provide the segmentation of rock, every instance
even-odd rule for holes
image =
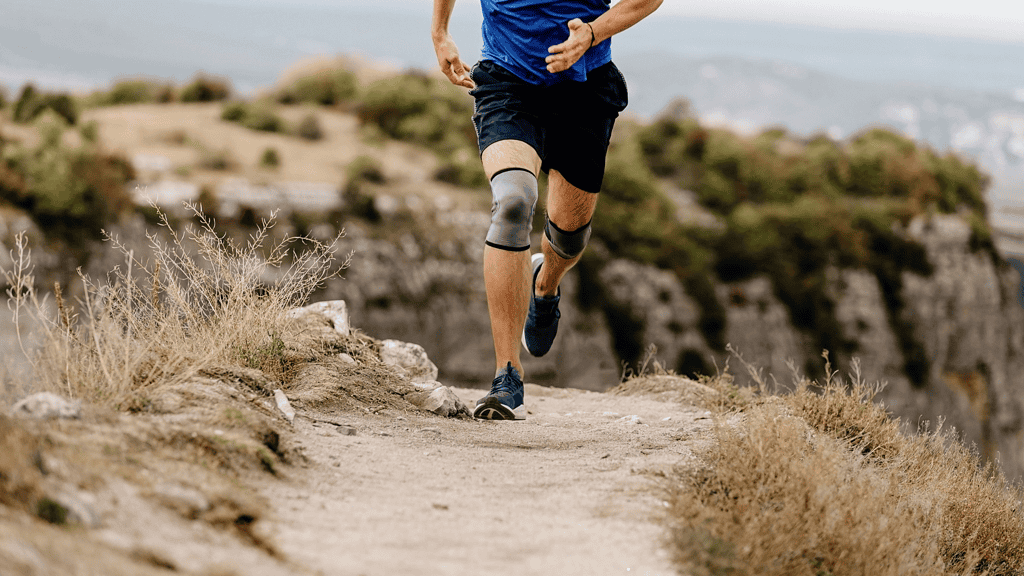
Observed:
[[[310,313],[320,314],[330,320],[333,326],[335,331],[344,336],[350,336],[350,328],[349,319],[346,302],[343,300],[333,300],[315,303],[303,307],[290,310],[286,315],[289,318],[299,318],[304,315]]]
[[[275,389],[274,394],[277,407],[282,413],[290,424],[294,421],[295,413],[283,391],[279,389]]]
[[[355,427],[346,425],[340,425],[336,427],[336,430],[339,434],[349,436],[354,436],[358,433]]]
[[[348,364],[353,365],[357,364],[356,360],[350,355],[346,353],[339,353],[338,358],[342,360],[344,363]]]
[[[209,510],[211,506],[207,498],[197,490],[174,484],[163,483],[154,486],[153,493],[157,500],[186,518],[195,519],[201,514]]]
[[[417,344],[393,340],[384,340],[381,352],[381,359],[387,365],[398,367],[402,369],[412,382],[423,382],[436,381],[438,373],[438,368],[428,357],[423,347]]]
[[[424,390],[429,392],[443,385],[443,384],[435,380],[426,380],[422,381],[417,381],[411,382],[412,385],[420,390]]]
[[[52,393],[45,392],[35,394],[25,398],[15,404],[12,409],[12,413],[17,416],[41,419],[76,419],[81,417],[81,403],[77,401],[72,402]]]
[[[415,405],[419,407],[445,417],[469,416],[470,412],[468,408],[451,388],[446,386],[440,386],[429,392],[423,391],[410,394],[405,398]]]
[[[69,490],[58,494],[50,498],[54,502],[63,507],[66,512],[67,523],[78,525],[87,528],[95,528],[100,526],[100,517],[93,508],[95,501],[95,497],[91,494]]]
[[[169,391],[164,391],[153,398],[150,408],[153,412],[161,414],[168,414],[180,412],[184,405],[184,399],[180,394]]]

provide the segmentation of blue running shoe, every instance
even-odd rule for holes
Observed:
[[[477,401],[473,414],[474,418],[493,420],[525,420],[524,387],[520,376],[509,361],[507,366],[493,381],[491,390],[489,394]]]
[[[530,258],[533,269],[533,282],[531,286],[531,297],[528,315],[524,328],[522,339],[523,345],[532,356],[539,357],[545,355],[550,349],[556,335],[560,313],[558,307],[560,292],[552,297],[538,297],[533,294],[538,273],[544,260],[543,254],[537,253]]]

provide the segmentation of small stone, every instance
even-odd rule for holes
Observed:
[[[337,432],[342,435],[349,436],[354,436],[358,433],[355,427],[345,425],[341,425],[336,428]]]
[[[162,483],[153,487],[153,494],[162,504],[174,510],[186,518],[194,519],[204,512],[208,511],[211,506],[207,498],[197,490],[174,484]]]
[[[332,322],[335,331],[344,336],[350,336],[350,329],[347,306],[344,300],[333,300],[315,303],[301,308],[293,309],[287,312],[287,317],[292,318],[298,318],[308,313],[316,313],[322,315]]]
[[[274,394],[277,407],[282,413],[290,424],[294,421],[295,413],[291,407],[288,400],[283,391],[279,389],[275,389]]]
[[[461,415],[468,416],[470,413],[468,408],[450,387],[441,386],[429,392],[423,391],[414,393],[407,396],[406,399],[419,407],[445,417],[455,417]]]
[[[630,424],[638,425],[643,423],[641,418],[637,415],[629,415],[631,416],[626,416],[619,419],[621,421]]]
[[[170,414],[180,412],[184,405],[184,399],[180,394],[170,391],[166,391],[156,395],[153,399],[150,408],[153,412],[160,414]]]
[[[347,364],[354,365],[358,362],[350,355],[346,353],[339,353],[338,358],[342,360],[342,361]]]
[[[381,359],[386,365],[395,366],[403,369],[411,381],[418,382],[436,381],[438,373],[436,365],[430,360],[422,346],[417,344],[393,340],[384,340],[382,344]]]
[[[413,386],[421,390],[432,391],[437,388],[443,386],[440,382],[433,380],[427,381],[418,381],[410,382]]]
[[[17,416],[41,419],[76,419],[81,417],[81,403],[77,401],[72,402],[52,393],[44,392],[29,396],[16,403],[12,409],[12,413]]]
[[[51,498],[55,502],[64,508],[67,513],[67,520],[69,523],[79,525],[86,528],[97,528],[100,524],[100,518],[91,505],[95,498],[90,494],[73,492],[69,491],[67,492],[62,492]]]

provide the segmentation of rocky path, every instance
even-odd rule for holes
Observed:
[[[539,575],[674,574],[657,519],[662,507],[656,488],[659,470],[694,462],[691,450],[711,422],[706,411],[641,397],[626,397],[564,389],[550,389],[527,384],[528,420],[516,422],[488,422],[446,419],[418,414],[300,414],[294,425],[309,464],[292,470],[285,478],[269,480],[260,488],[274,504],[266,527],[290,563],[314,574],[334,575],[535,574]],[[482,391],[456,389],[469,405]]]

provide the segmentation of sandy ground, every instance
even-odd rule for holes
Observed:
[[[712,422],[706,410],[640,397],[626,397],[575,390],[544,388],[527,384],[527,404],[531,412],[525,421],[501,422],[444,419],[427,414],[403,415],[299,414],[294,429],[310,461],[307,467],[294,470],[283,479],[270,479],[260,488],[273,504],[266,529],[290,563],[327,575],[478,574],[673,574],[658,518],[663,505],[658,496],[659,470],[694,464],[692,448]],[[477,400],[482,390],[456,389],[467,403]],[[352,427],[356,434],[346,435],[330,421]]]

